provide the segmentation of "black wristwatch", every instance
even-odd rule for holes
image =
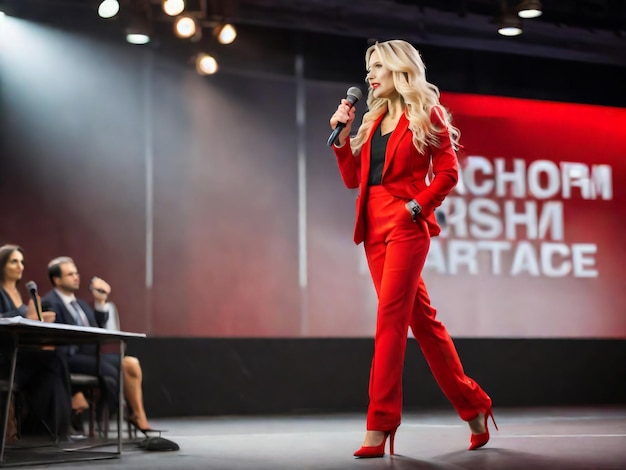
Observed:
[[[407,206],[411,213],[414,223],[417,219],[417,215],[421,213],[422,209],[422,208],[419,204],[415,199],[408,201]]]

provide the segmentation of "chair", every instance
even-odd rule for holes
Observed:
[[[12,419],[15,419],[16,430],[15,435],[19,440],[21,432],[21,416],[22,412],[21,401],[19,394],[20,390],[17,383],[13,382],[12,395],[14,395],[8,399],[12,400],[9,407],[9,416],[7,420],[7,425],[9,425]],[[0,379],[0,394],[5,394],[9,392],[10,381],[6,379]],[[1,426],[3,434],[6,434],[6,429],[4,429],[4,408],[0,414],[3,420]]]
[[[109,424],[109,409],[107,400],[99,377],[94,375],[80,374],[70,374],[70,381],[73,388],[83,392],[89,404],[89,428],[88,437],[95,437],[95,425],[98,424],[98,431],[100,435],[104,434],[104,439],[108,438]],[[101,415],[104,426],[101,426],[97,411],[101,406]]]
[[[98,433],[106,439],[108,439],[110,412],[106,397],[106,393],[102,388],[99,376],[83,374],[70,374],[71,385],[75,388],[84,392],[87,399],[90,405],[89,432],[89,437],[94,437],[94,432],[95,424],[98,424]],[[114,303],[110,302],[107,305],[109,312],[109,317],[106,323],[103,327],[110,330],[119,331],[119,315],[116,307]],[[97,412],[98,405],[102,406],[101,419],[98,419]],[[98,355],[101,352],[99,347]]]

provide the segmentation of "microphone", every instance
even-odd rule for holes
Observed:
[[[346,100],[350,103],[350,107],[354,106],[357,102],[362,96],[362,91],[356,87],[352,87],[347,90]],[[347,123],[338,122],[335,128],[332,132],[328,140],[327,145],[332,146],[337,138],[339,134],[345,127]]]
[[[37,314],[40,321],[43,321],[41,307],[38,300],[37,293],[37,285],[34,281],[30,281],[25,284],[25,285],[29,292],[34,302]]]

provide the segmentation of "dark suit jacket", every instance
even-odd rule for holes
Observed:
[[[77,325],[72,314],[67,309],[64,302],[54,289],[42,297],[42,311],[54,311],[56,314],[56,322],[71,325]],[[89,304],[81,299],[76,299],[86,316],[89,322],[89,326],[96,327],[103,327],[109,317],[107,312],[94,311]],[[70,348],[68,352],[72,354],[78,353],[91,354],[95,354],[96,350],[95,346],[90,344],[86,344]]]

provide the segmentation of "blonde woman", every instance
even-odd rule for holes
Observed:
[[[343,181],[348,188],[359,188],[354,235],[355,244],[363,242],[370,271],[378,297],[378,305],[374,352],[370,373],[367,429],[363,445],[355,453],[355,457],[380,457],[384,455],[386,439],[390,436],[390,454],[394,452],[394,435],[401,421],[402,397],[402,376],[408,329],[412,330],[439,385],[462,419],[469,423],[471,433],[470,450],[483,446],[489,439],[486,419],[492,415],[490,397],[470,378],[466,376],[454,345],[444,325],[437,320],[421,275],[432,237],[441,233],[433,212],[456,185],[458,174],[456,150],[460,132],[452,125],[449,113],[439,102],[439,89],[426,80],[424,64],[418,51],[406,41],[393,40],[372,45],[365,53],[368,89],[367,110],[355,136],[350,138],[355,112],[347,100],[343,100],[329,121],[333,130],[339,122],[346,124],[333,146]],[[432,168],[432,176],[428,185],[427,178]]]

